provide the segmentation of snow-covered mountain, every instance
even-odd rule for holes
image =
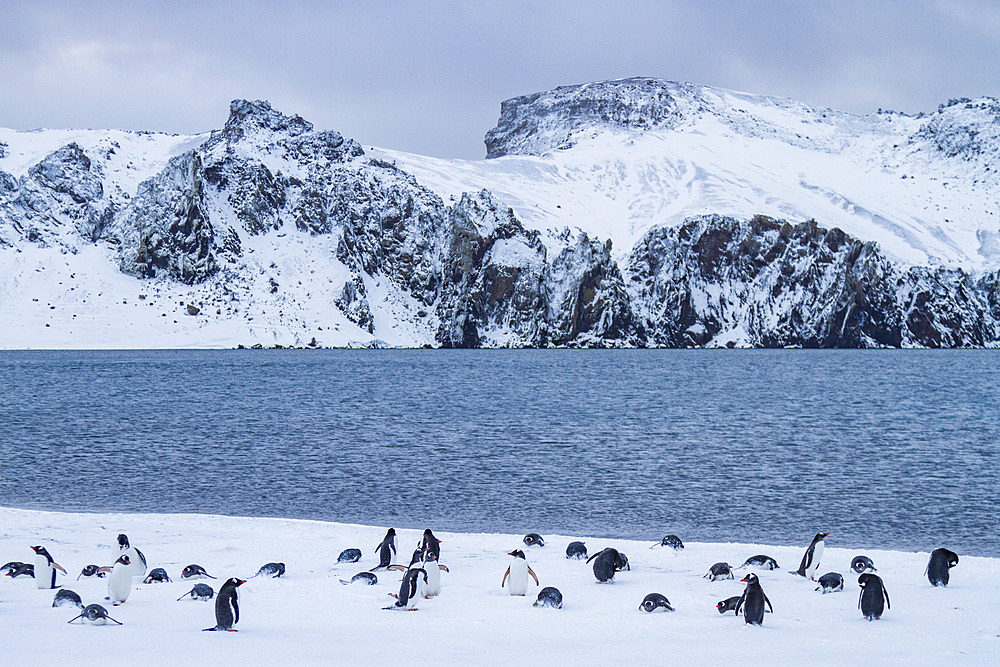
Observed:
[[[441,160],[368,147],[257,102],[234,100],[224,129],[193,137],[116,131],[0,131],[0,347],[199,347],[247,345],[568,346],[995,346],[1000,340],[1000,190],[994,157],[1000,144],[1000,102],[992,98],[952,101],[927,116],[885,112],[862,117],[789,101],[654,79],[628,79],[561,88],[503,102],[499,124],[486,135],[488,160]]]

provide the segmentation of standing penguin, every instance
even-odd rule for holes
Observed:
[[[438,596],[441,591],[441,570],[448,571],[447,567],[438,563],[436,555],[432,551],[428,550],[423,553],[424,568],[426,572],[426,588],[424,597],[428,599]]]
[[[38,589],[52,589],[56,588],[56,568],[66,574],[66,570],[62,566],[55,562],[45,548],[41,546],[32,546],[31,549],[35,552],[34,567],[34,578]]]
[[[227,580],[220,589],[216,597],[215,612],[217,625],[204,631],[229,631],[236,632],[233,626],[239,621],[238,587],[247,581],[233,577]]]
[[[395,536],[396,534],[394,528],[389,528],[381,543],[376,547],[376,551],[379,555],[380,560],[379,565],[371,569],[374,570],[381,568],[385,568],[389,566],[393,556],[396,552]]]
[[[508,588],[510,596],[524,596],[527,591],[529,574],[534,580],[537,586],[539,583],[538,577],[528,565],[523,551],[517,549],[507,554],[512,557],[511,562],[505,573],[501,586],[503,588],[509,578],[511,584]]]
[[[880,577],[871,573],[865,573],[860,576],[858,582],[862,590],[859,597],[859,606],[865,618],[870,621],[880,619],[885,609],[891,607],[888,594]]]
[[[396,603],[383,609],[390,610],[399,609],[412,610],[416,609],[419,599],[424,596],[425,587],[427,583],[427,572],[422,568],[410,568],[404,575],[401,583],[398,595],[396,595]]]
[[[420,549],[433,554],[436,560],[440,560],[440,545],[441,541],[435,537],[430,529],[426,529],[423,534],[422,541],[420,545]]]
[[[759,626],[763,624],[765,604],[773,614],[773,607],[764,593],[757,576],[753,572],[742,579],[747,585],[742,595],[737,603],[735,612],[738,616],[741,606],[744,614],[745,623]]]
[[[804,553],[800,566],[794,573],[809,579],[814,579],[814,576],[819,566],[824,549],[824,539],[831,533],[817,533]]]
[[[132,581],[133,575],[129,556],[124,554],[116,560],[108,577],[108,598],[113,606],[117,606],[125,602],[129,596],[132,588]]]
[[[947,586],[950,578],[950,569],[956,566],[959,561],[959,557],[955,552],[942,548],[938,548],[932,552],[925,572],[932,586]]]
[[[132,575],[140,580],[145,576],[147,566],[145,556],[136,548],[130,545],[128,538],[125,534],[119,534],[117,538],[121,555],[128,555],[131,565]]]

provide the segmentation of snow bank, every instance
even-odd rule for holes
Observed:
[[[923,574],[929,553],[867,551],[885,582],[892,605],[880,622],[865,622],[857,608],[859,587],[848,566],[858,550],[839,547],[831,535],[819,572],[840,571],[848,584],[843,592],[821,595],[813,583],[787,573],[797,568],[803,549],[757,545],[688,543],[684,551],[648,547],[663,535],[651,535],[648,542],[547,535],[544,548],[524,548],[520,535],[436,533],[442,541],[443,591],[438,598],[422,601],[417,612],[384,611],[399,583],[400,573],[378,571],[378,586],[342,585],[338,581],[377,564],[373,550],[386,528],[295,520],[194,515],[72,514],[0,508],[0,561],[31,561],[30,545],[42,543],[71,574],[58,582],[79,593],[85,603],[102,602],[123,627],[66,625],[78,611],[70,607],[52,608],[53,591],[36,590],[33,580],[0,578],[0,627],[4,628],[4,664],[181,664],[335,664],[404,662],[408,664],[486,663],[491,664],[664,664],[745,663],[995,664],[1000,653],[1000,585],[996,559],[962,556],[948,588],[932,588]],[[220,579],[207,582],[217,590],[227,576],[248,577],[267,561],[285,562],[288,574],[279,579],[254,578],[242,587],[239,633],[203,633],[214,624],[214,603],[175,600],[194,585],[177,579],[183,566],[195,562]],[[741,593],[740,570],[733,581],[709,582],[701,577],[717,560],[737,565],[758,552],[775,556],[782,570],[757,572],[775,610],[759,629],[715,610],[716,601]],[[106,580],[74,580],[85,564],[111,564],[117,551],[116,535],[125,531],[154,567],[165,567],[174,583],[136,586],[126,605],[112,608],[105,602]],[[532,608],[537,587],[530,583],[528,597],[511,597],[499,586],[509,559],[505,553],[518,546],[544,586],[556,586],[564,595],[563,610]],[[627,553],[632,570],[620,573],[612,585],[596,585],[590,565],[565,559],[565,546],[574,539],[584,539],[591,554],[609,545]],[[638,611],[639,602],[651,591],[667,595],[676,612],[647,614]],[[424,527],[397,528],[400,561],[406,562]],[[337,554],[352,546],[364,553],[361,563],[337,565]],[[803,527],[803,547],[817,527]]]

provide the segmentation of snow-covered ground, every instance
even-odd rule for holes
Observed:
[[[386,528],[310,521],[194,515],[72,514],[0,508],[0,560],[32,561],[31,545],[43,544],[71,574],[57,582],[79,593],[85,603],[102,602],[123,625],[98,627],[66,624],[78,611],[71,607],[51,608],[54,591],[37,590],[32,579],[0,578],[0,624],[4,635],[3,664],[41,664],[467,664],[997,664],[1000,659],[1000,582],[996,559],[962,556],[949,588],[932,588],[923,574],[929,553],[868,551],[885,583],[893,605],[879,622],[866,622],[859,611],[857,578],[848,567],[857,550],[840,546],[831,535],[819,572],[836,571],[845,575],[845,591],[826,595],[813,591],[816,585],[787,573],[797,567],[803,547],[688,543],[685,550],[650,549],[651,542],[549,535],[543,548],[524,548],[520,535],[436,533],[442,541],[443,591],[438,598],[421,601],[418,612],[382,611],[398,587],[399,573],[379,571],[377,586],[341,585],[340,580],[377,564],[373,552]],[[285,562],[288,573],[280,579],[252,578],[242,588],[239,633],[201,633],[214,624],[214,602],[175,601],[194,584],[177,580],[182,567],[195,562],[220,579],[206,582],[217,589],[225,577],[248,577],[267,561]],[[783,569],[757,573],[775,610],[760,628],[748,626],[730,613],[720,617],[714,603],[742,592],[741,570],[733,581],[709,582],[701,576],[718,560],[737,565],[758,552],[774,556]],[[164,567],[175,582],[155,585],[136,584],[127,604],[115,608],[105,603],[105,580],[74,580],[85,564],[110,565],[117,553],[116,535],[124,531],[149,560],[149,567]],[[533,608],[535,585],[530,583],[529,597],[510,597],[500,585],[512,548],[523,548],[542,585],[558,587],[564,596],[564,609]],[[573,539],[584,539],[591,554],[609,545],[627,553],[632,568],[609,585],[596,585],[590,565],[564,557],[565,546]],[[676,612],[645,614],[637,606],[650,591],[667,595]],[[397,528],[400,560],[405,563],[425,527]],[[360,563],[337,565],[337,554],[352,546],[365,554]],[[817,527],[803,527],[804,542]]]

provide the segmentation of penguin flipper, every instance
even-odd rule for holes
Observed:
[[[68,573],[60,564],[53,562],[52,564],[53,568],[60,570],[64,574],[68,575]]]
[[[501,586],[503,588],[508,577],[510,573],[510,567],[508,567],[503,578],[503,580]]]
[[[537,585],[540,585],[537,575],[534,572],[529,565],[528,570],[528,572],[532,577]]]
[[[219,631],[220,629],[218,626],[210,628],[204,629],[202,630],[204,631]]]
[[[740,596],[740,597],[736,605],[735,612],[736,615],[739,615],[740,610],[745,601],[746,593]]]
[[[83,617],[83,613],[81,613],[66,623],[72,623],[78,619],[82,618]]]
[[[389,565],[384,568],[388,571],[400,571],[405,572],[408,568],[398,564]]]
[[[770,609],[771,613],[774,613],[773,606],[770,601],[767,597],[768,596],[764,595],[764,600],[767,605]]]
[[[889,600],[889,596],[887,590],[886,590],[883,585],[883,592],[886,602],[888,610],[889,609],[891,609],[891,605]]]
[[[440,564],[438,566],[440,570],[451,573],[450,572],[449,568],[446,565]]]

